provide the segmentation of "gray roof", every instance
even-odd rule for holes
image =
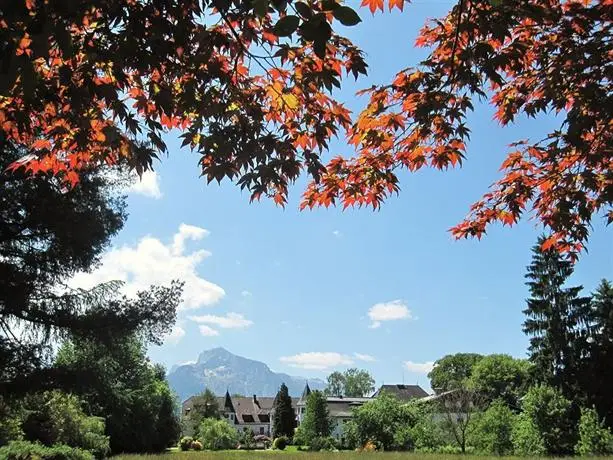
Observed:
[[[377,390],[373,396],[374,397],[378,396],[383,392],[396,396],[399,400],[404,401],[408,401],[414,399],[420,399],[428,396],[428,393],[424,390],[418,385],[412,385],[397,384],[393,385],[383,385]]]
[[[372,400],[372,398],[358,398],[330,397],[326,399],[329,412],[331,417],[351,417],[354,409],[361,406],[368,401]]]

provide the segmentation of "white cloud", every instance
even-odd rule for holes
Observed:
[[[130,192],[157,199],[159,199],[163,196],[160,188],[160,184],[159,175],[154,171],[150,170],[143,173],[141,177],[136,176],[136,182],[127,190]]]
[[[376,358],[375,357],[371,355],[358,353],[354,353],[354,357],[358,360],[366,362],[372,362],[376,361]]]
[[[184,281],[183,302],[179,309],[193,309],[216,304],[225,294],[223,288],[201,277],[197,272],[197,267],[203,260],[211,255],[209,251],[201,250],[185,252],[185,240],[200,240],[209,233],[204,229],[185,224],[181,224],[171,243],[166,245],[158,239],[151,236],[145,236],[134,246],[127,245],[107,251],[102,257],[100,266],[91,273],[81,273],[76,275],[71,282],[72,287],[90,288],[99,283],[114,280],[124,281],[124,293],[129,296],[135,295],[137,291],[148,289],[150,285],[168,285],[173,279]]]
[[[206,336],[218,336],[219,332],[216,330],[206,325],[200,325],[199,328],[201,335]]]
[[[375,304],[368,310],[368,315],[372,322],[369,328],[376,328],[380,327],[382,322],[405,319],[411,319],[412,315],[406,304],[401,299],[388,302]]]
[[[245,297],[251,297],[252,295],[252,293],[251,292],[247,290],[243,290],[241,293],[242,296]]]
[[[342,235],[342,234],[339,230],[335,230],[332,232],[335,237],[341,237]]]
[[[176,344],[185,336],[186,332],[180,325],[174,325],[170,333],[165,338],[164,342],[168,344]]]
[[[422,363],[418,363],[410,361],[405,361],[403,364],[406,369],[412,372],[422,374],[427,374],[433,369],[434,363],[433,361],[426,362]]]
[[[353,359],[349,356],[335,352],[307,352],[289,356],[284,356],[280,358],[280,361],[293,367],[316,370],[323,370],[340,366],[349,365],[353,364]]]
[[[252,325],[253,321],[245,318],[242,314],[230,312],[224,316],[208,315],[194,316],[190,316],[189,319],[197,323],[206,324],[211,324],[224,329],[239,329],[246,328]]]

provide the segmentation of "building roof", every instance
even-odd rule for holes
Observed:
[[[258,397],[255,395],[251,397],[233,397],[232,402],[235,412],[237,420],[239,424],[246,423],[269,423],[270,419],[270,412],[273,406],[275,397]]]
[[[368,401],[372,400],[372,398],[357,398],[331,397],[326,399],[329,412],[331,417],[351,417],[353,413],[353,410],[361,406]]]
[[[396,396],[399,400],[404,401],[408,401],[414,399],[418,399],[423,398],[428,396],[428,393],[424,390],[418,385],[412,385],[397,384],[393,385],[382,385],[375,393],[372,397],[377,397],[383,392]]]

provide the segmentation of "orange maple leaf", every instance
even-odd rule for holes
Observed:
[[[361,6],[368,6],[370,10],[373,15],[375,13],[377,9],[384,11],[384,0],[362,0]]]
[[[389,8],[390,12],[394,7],[396,7],[401,11],[403,11],[404,4],[404,0],[389,0]]]

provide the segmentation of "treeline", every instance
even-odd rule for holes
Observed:
[[[164,369],[151,363],[145,354],[148,344],[158,344],[174,323],[182,289],[180,282],[164,287],[152,287],[129,299],[120,294],[121,283],[104,283],[89,290],[73,289],[68,284],[76,273],[93,269],[113,236],[123,227],[126,218],[125,199],[120,192],[129,179],[126,172],[117,171],[111,175],[103,168],[89,170],[73,190],[65,190],[58,181],[45,177],[27,178],[20,172],[0,174],[0,447],[0,458],[101,458],[118,452],[156,452],[175,444],[180,432],[177,414],[177,402],[166,381]],[[0,139],[0,171],[25,154]]]

